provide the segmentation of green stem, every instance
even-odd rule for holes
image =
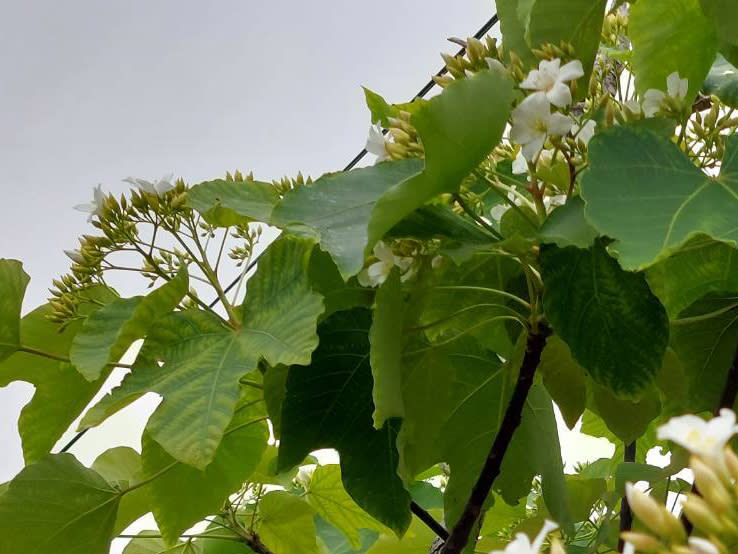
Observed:
[[[531,305],[523,299],[509,292],[502,290],[478,286],[452,285],[442,285],[431,287],[431,288],[439,290],[446,290],[469,291],[484,292],[501,296],[517,302],[529,310],[531,309]]]
[[[69,358],[50,353],[26,346],[21,345],[17,350],[22,352],[57,361],[71,364],[72,362]],[[107,366],[117,367],[131,369],[133,366],[129,364],[124,364],[112,362],[105,365]]]
[[[502,304],[486,303],[481,304],[477,304],[463,308],[447,316],[421,326],[409,327],[404,330],[409,333],[421,331],[429,329],[446,322],[465,313],[479,308],[488,307],[493,307],[507,310],[513,314],[518,315],[514,310],[507,306]],[[521,317],[521,322],[523,321]]]
[[[454,196],[455,201],[459,204],[467,215],[468,215],[476,222],[491,234],[498,240],[503,240],[502,235],[493,227],[471,209],[466,203],[463,199],[460,194],[456,193]]]

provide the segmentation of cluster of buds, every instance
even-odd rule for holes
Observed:
[[[629,11],[626,7],[626,9],[619,9],[606,15],[603,23],[603,27],[601,41],[604,45],[614,48],[618,48],[622,47],[622,40],[628,35]]]
[[[231,233],[232,238],[244,241],[242,244],[231,249],[228,255],[232,259],[236,261],[236,266],[240,267],[249,262],[252,258],[254,249],[261,237],[263,230],[261,225],[245,225],[237,225]]]
[[[448,71],[448,75],[432,77],[440,87],[446,87],[456,79],[462,79],[481,70],[490,68],[493,66],[504,67],[503,61],[506,54],[496,38],[486,37],[484,42],[471,36],[465,41],[458,41],[465,46],[465,54],[454,56],[443,53],[441,55]],[[512,53],[510,55],[519,61],[519,58]]]
[[[392,140],[385,142],[385,147],[388,157],[393,160],[424,156],[424,149],[417,131],[411,122],[411,114],[405,110],[400,110],[397,117],[388,117],[388,134]]]
[[[689,138],[698,148],[695,152],[690,148],[687,153],[702,167],[713,167],[718,164],[724,155],[725,147],[725,135],[733,133],[738,125],[738,117],[732,117],[732,110],[727,110],[717,97],[709,97],[710,107],[706,114],[695,110],[689,125]]]
[[[302,173],[298,172],[297,176],[293,178],[284,177],[279,180],[273,180],[272,183],[280,196],[282,196],[291,190],[304,186],[313,184],[313,181],[311,177],[304,177]],[[253,180],[253,176],[250,175],[250,179]]]
[[[629,485],[627,489],[627,498],[632,510],[650,533],[640,532],[623,532],[623,539],[629,542],[636,552],[674,554],[730,554],[738,549],[738,457],[727,443],[738,430],[735,414],[730,410],[722,409],[719,416],[709,421],[690,415],[674,418],[658,429],[659,438],[672,440],[691,452],[690,466],[694,474],[697,491],[689,494],[683,506],[684,513],[694,526],[694,534],[689,538],[680,521],[667,509],[651,497]]]

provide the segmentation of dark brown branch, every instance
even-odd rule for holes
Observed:
[[[445,541],[449,536],[448,531],[438,522],[433,518],[434,517],[414,501],[412,501],[410,507],[413,514],[414,514],[441,539]]]
[[[542,327],[537,333],[531,333],[528,338],[526,351],[515,387],[498,432],[477,481],[472,489],[471,494],[462,514],[450,534],[441,554],[460,554],[469,541],[470,535],[481,515],[483,506],[499,473],[507,449],[521,421],[523,409],[537,369],[546,340],[550,332],[548,328]]]
[[[619,527],[620,533],[619,537],[621,537],[622,533],[632,530],[633,517],[631,509],[628,502],[627,497],[623,496],[621,501],[620,520],[620,525]],[[625,445],[624,456],[624,462],[628,463],[632,463],[636,461],[636,441],[634,441],[629,444]],[[618,552],[623,552],[625,544],[624,539],[619,538],[618,543]]]
[[[721,409],[726,408],[733,409],[738,395],[738,345],[734,355],[733,362],[728,371],[725,384],[723,390],[720,401],[713,411],[713,415],[718,416]],[[682,524],[688,536],[693,532],[693,526],[685,514],[682,514],[681,519]],[[693,485],[691,493],[696,495],[700,494],[696,486],[697,485]]]
[[[251,533],[247,532],[243,534],[242,533],[241,537],[251,550],[258,554],[275,554],[262,543],[260,539],[256,533]]]

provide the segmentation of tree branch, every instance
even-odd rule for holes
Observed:
[[[241,535],[243,540],[255,553],[260,554],[273,554],[272,551],[267,548],[260,539],[256,533],[247,532]]]
[[[621,502],[620,519],[618,547],[618,552],[623,552],[625,541],[621,538],[623,532],[631,531],[633,519],[633,515],[626,496],[623,496]],[[627,463],[632,463],[636,461],[636,440],[628,444],[625,445],[623,461]]]
[[[433,518],[434,517],[414,501],[411,501],[410,507],[413,514],[414,514],[428,527],[440,538],[444,541],[448,539],[449,535],[448,531],[438,522]]]
[[[542,324],[536,332],[532,332],[528,337],[526,351],[515,387],[502,421],[484,465],[462,514],[450,534],[440,554],[460,554],[469,541],[470,535],[482,513],[483,506],[500,471],[502,462],[508,447],[521,421],[523,409],[537,369],[550,330]]]

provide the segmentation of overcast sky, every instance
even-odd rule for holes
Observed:
[[[44,302],[51,279],[65,272],[69,264],[61,250],[76,247],[76,236],[91,230],[84,215],[71,209],[72,205],[88,201],[93,186],[101,182],[107,191],[120,193],[128,189],[120,180],[130,175],[152,179],[173,172],[191,184],[223,175],[226,170],[253,170],[257,178],[267,180],[301,172],[314,176],[341,168],[364,144],[369,122],[361,88],[365,84],[395,102],[408,100],[440,66],[439,52],[456,50],[445,38],[471,35],[495,12],[491,0],[382,0],[360,1],[153,0],[149,1],[97,0],[0,0],[0,245],[0,257],[21,259],[32,278],[26,298],[25,311]],[[23,465],[16,425],[19,411],[32,395],[32,386],[16,383],[0,391],[0,482],[10,479]],[[101,432],[88,435],[74,451],[87,463],[106,447],[123,442],[134,445],[147,412],[145,406]],[[138,293],[131,282],[124,294]]]

